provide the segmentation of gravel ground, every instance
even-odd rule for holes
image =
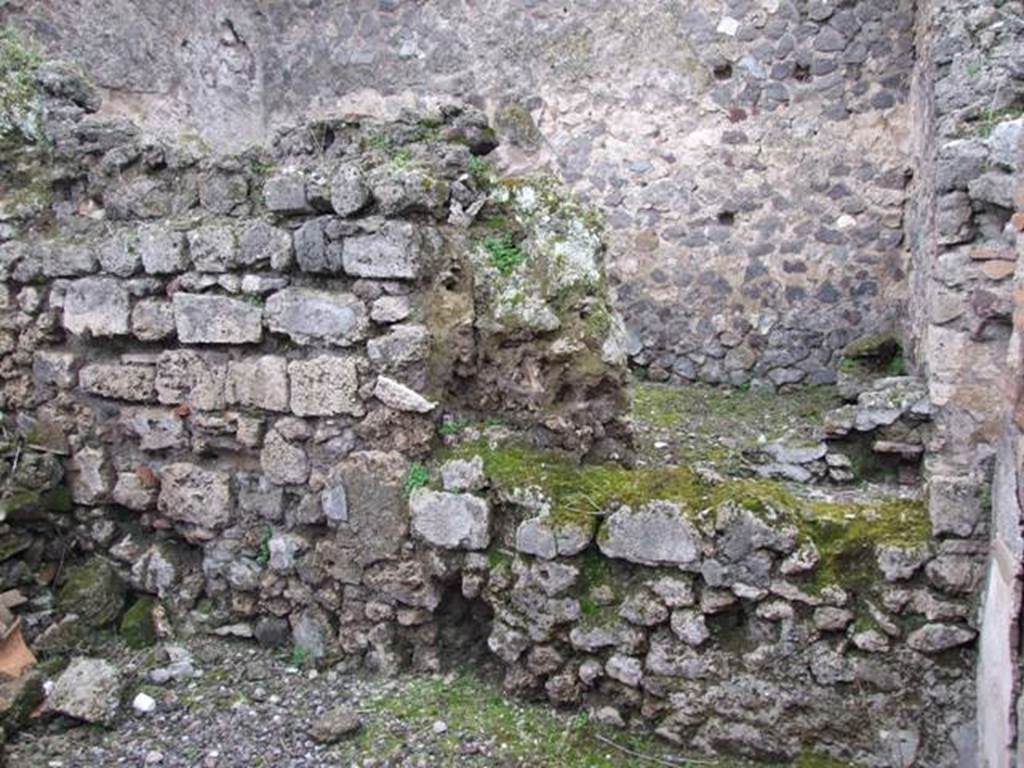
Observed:
[[[188,644],[199,676],[158,686],[145,682],[147,669],[159,665],[154,653],[133,654],[114,642],[105,644],[101,652],[134,681],[127,686],[120,720],[112,730],[61,719],[42,719],[17,735],[7,748],[8,768],[95,768],[110,766],[159,766],[163,768],[307,768],[333,766],[433,768],[437,766],[591,768],[655,765],[694,765],[652,737],[605,729],[588,722],[586,717],[507,698],[493,682],[466,674],[410,675],[385,680],[331,670],[320,672],[295,668],[285,654],[269,652],[249,642],[200,637]],[[362,729],[332,745],[317,744],[309,735],[310,727],[330,710],[340,707],[361,717]],[[157,700],[156,710],[146,715],[134,713],[130,701],[142,690]],[[739,763],[710,763],[728,768]],[[622,748],[641,754],[643,758],[629,755]]]

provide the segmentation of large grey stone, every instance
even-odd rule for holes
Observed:
[[[191,463],[177,463],[164,466],[160,472],[161,489],[158,499],[158,510],[169,519],[188,528],[187,537],[201,541],[212,539],[216,532],[228,526],[233,518],[233,500],[229,476],[225,473],[215,470],[208,470]]]
[[[974,630],[962,626],[934,623],[929,623],[911,632],[907,638],[907,645],[917,651],[924,653],[937,653],[969,643],[975,638],[976,634]]]
[[[337,484],[324,489],[320,495],[321,508],[329,525],[347,522],[349,518],[347,495],[343,484]]]
[[[282,214],[296,214],[313,212],[313,208],[308,201],[306,193],[306,178],[302,173],[286,171],[270,177],[264,182],[263,195],[267,209],[272,212]]]
[[[322,355],[308,360],[290,362],[288,368],[290,384],[290,408],[296,416],[330,416],[342,414],[361,416],[364,410],[358,395],[358,374],[354,358]]]
[[[356,710],[350,705],[342,705],[329,710],[312,723],[309,733],[313,740],[320,744],[334,744],[354,734],[362,728],[362,719]]]
[[[670,626],[673,634],[688,645],[696,647],[702,644],[711,636],[706,624],[704,615],[697,611],[689,609],[677,609],[671,614]]]
[[[314,219],[305,223],[294,233],[293,240],[295,258],[300,269],[305,272],[317,274],[332,274],[341,272],[343,267],[341,246],[337,243],[328,242],[324,229],[325,225],[324,219]]]
[[[121,676],[116,667],[104,660],[76,656],[57,679],[45,702],[45,708],[49,711],[87,722],[105,725],[112,725],[118,714],[122,684]]]
[[[225,225],[208,225],[188,232],[189,250],[193,267],[200,272],[224,272],[234,267],[238,260],[238,240],[233,228]]]
[[[346,494],[347,521],[336,523],[357,544],[353,557],[360,563],[369,564],[394,555],[407,539],[409,514],[403,488],[408,469],[408,460],[397,452],[359,451],[351,454],[338,464],[329,474],[329,484],[343,486]],[[418,584],[414,590],[416,597],[409,596],[405,601],[413,600],[417,604],[421,603],[422,592]]]
[[[362,173],[357,166],[346,164],[336,169],[331,178],[330,193],[332,207],[337,214],[345,217],[353,215],[365,207],[370,201],[370,192],[363,178]]]
[[[452,492],[472,492],[481,490],[486,484],[486,478],[484,472],[484,463],[482,457],[478,455],[468,459],[451,459],[441,466],[441,473],[444,490]]]
[[[415,168],[400,168],[390,164],[379,167],[373,171],[369,182],[375,199],[382,213],[388,216],[400,216],[412,213],[426,213],[442,219],[449,194],[449,186],[447,182],[432,177],[422,170]]]
[[[410,496],[411,527],[414,534],[430,544],[448,549],[459,549],[478,550],[486,548],[490,540],[490,511],[486,500],[467,494],[455,494],[419,488]]]
[[[127,335],[129,330],[130,302],[128,293],[123,283],[117,279],[105,277],[79,279],[70,283],[65,294],[63,309],[63,324],[65,329],[73,334],[80,335],[86,333],[99,337]]]
[[[63,243],[58,242],[40,244],[35,250],[41,260],[41,270],[43,275],[50,278],[59,277],[79,277],[96,271],[97,265],[97,257],[92,245],[85,243]]]
[[[546,514],[522,521],[516,529],[515,547],[521,552],[546,559],[551,559],[557,556],[572,556],[584,550],[589,544],[593,536],[593,526],[591,521],[569,520],[553,521],[550,515]]]
[[[287,360],[281,356],[264,355],[229,362],[227,368],[225,393],[227,402],[272,411],[289,411],[289,393],[287,367]]]
[[[185,237],[183,233],[174,231],[161,224],[148,224],[139,228],[138,246],[144,270],[148,274],[171,274],[188,270],[189,261],[185,247]]]
[[[145,481],[137,472],[122,472],[117,475],[111,498],[114,503],[135,511],[148,511],[155,507],[158,493],[155,484]]]
[[[928,510],[934,534],[970,537],[984,517],[984,484],[975,480],[936,475],[929,479],[928,488]]]
[[[89,627],[98,629],[112,624],[120,617],[125,605],[126,585],[115,567],[106,559],[99,557],[92,557],[86,562],[69,570],[57,598],[57,606],[60,611],[66,614],[74,613]]]
[[[239,235],[238,264],[251,268],[267,266],[278,271],[288,269],[291,265],[293,255],[292,236],[287,230],[277,228],[265,221],[256,221],[248,224]]]
[[[338,293],[302,288],[286,288],[270,296],[266,305],[267,326],[272,331],[285,334],[298,344],[329,344],[344,347],[350,346],[364,339],[369,323],[365,304],[357,297],[349,293]]]
[[[388,370],[423,361],[429,356],[431,338],[429,330],[424,326],[416,324],[400,324],[392,327],[390,332],[367,342],[367,354],[372,364],[379,369]]]
[[[412,305],[408,296],[392,296],[388,295],[380,297],[373,301],[370,312],[371,319],[376,323],[387,324],[398,322],[408,318],[412,310]]]
[[[277,532],[268,540],[268,550],[269,556],[268,565],[273,572],[285,574],[294,571],[297,560],[309,547],[309,541],[303,537],[293,533],[283,532]]]
[[[910,579],[930,557],[930,553],[926,547],[912,549],[890,546],[880,546],[876,554],[879,569],[888,582]]]
[[[174,313],[178,338],[182,343],[227,344],[258,343],[262,338],[262,308],[242,300],[220,296],[184,293],[180,292],[173,295]]]
[[[1024,160],[1024,118],[1003,121],[994,127],[988,140],[992,161],[1012,171],[1021,169],[1021,164]]]
[[[351,237],[344,240],[343,253],[344,269],[348,274],[359,277],[395,279],[417,279],[422,265],[422,245],[420,235],[415,225],[407,222],[387,222],[379,232]]]
[[[646,565],[675,565],[693,567],[698,565],[701,557],[702,540],[698,530],[684,517],[679,505],[664,501],[652,501],[635,511],[628,507],[622,507],[608,517],[598,536],[599,547],[606,556],[623,559]]]
[[[141,256],[138,246],[137,236],[132,230],[122,230],[111,235],[98,246],[97,253],[100,267],[104,272],[119,277],[130,277],[138,271],[141,265]]]

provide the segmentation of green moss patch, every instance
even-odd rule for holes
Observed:
[[[343,761],[372,753],[382,764],[401,763],[409,736],[429,732],[433,723],[439,720],[449,724],[449,731],[438,735],[432,747],[433,765],[532,766],[547,768],[627,768],[647,766],[660,759],[671,765],[690,765],[686,757],[651,735],[605,730],[589,721],[585,713],[561,714],[543,705],[520,702],[508,696],[499,687],[467,672],[453,678],[436,676],[410,678],[361,704],[366,715],[364,728],[355,739],[341,747]],[[747,763],[701,758],[700,765],[737,768]],[[465,744],[479,744],[484,748],[478,758],[466,753]],[[607,739],[629,752],[615,748],[601,738]]]
[[[148,595],[137,599],[123,616],[120,627],[120,634],[128,646],[134,649],[142,649],[153,645],[157,640],[156,626],[153,613],[158,604],[156,600]]]
[[[669,443],[675,460],[681,463],[707,462],[728,471],[743,463],[743,450],[758,446],[760,439],[795,441],[817,439],[825,413],[843,403],[834,387],[826,386],[807,387],[780,394],[771,392],[714,387],[702,384],[679,386],[639,381],[632,386],[632,416],[638,427],[637,446],[641,454],[655,461],[664,461],[664,454],[654,443]]]
[[[876,580],[874,548],[884,545],[914,547],[928,542],[931,531],[925,503],[921,500],[886,497],[856,502],[835,502],[804,497],[783,482],[763,479],[727,479],[717,483],[706,480],[684,465],[632,469],[614,464],[581,464],[570,454],[515,444],[493,446],[484,441],[471,441],[443,451],[443,458],[469,458],[477,454],[483,459],[486,476],[499,489],[537,487],[552,504],[552,522],[579,522],[601,516],[620,503],[635,509],[654,499],[676,502],[684,515],[699,518],[730,502],[770,521],[774,525],[794,524],[803,539],[813,541],[822,557],[814,579],[856,587],[865,579]]]
[[[513,235],[506,233],[506,234],[486,237],[483,242],[483,246],[488,253],[488,262],[503,275],[509,275],[526,260],[526,256],[517,244]]]

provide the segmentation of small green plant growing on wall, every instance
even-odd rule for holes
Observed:
[[[409,496],[417,489],[425,486],[429,483],[430,477],[430,470],[425,466],[417,462],[412,464],[409,469],[404,484],[404,495]]]
[[[308,649],[298,645],[294,645],[291,656],[291,665],[299,670],[303,669],[309,659],[310,654]]]
[[[34,124],[34,107],[38,91],[35,77],[40,61],[39,55],[23,44],[14,30],[8,27],[0,27],[0,144],[10,143],[32,138],[37,128]]]
[[[269,563],[270,557],[270,540],[273,533],[272,529],[268,527],[264,532],[261,538],[258,549],[256,560],[261,567],[265,567]]]
[[[981,118],[977,125],[977,132],[980,138],[988,138],[999,123],[1015,119],[1024,116],[1024,105],[1016,105],[998,109],[987,108],[982,114]]]
[[[487,186],[492,182],[493,170],[490,163],[486,160],[478,156],[471,156],[467,164],[471,177],[481,186]]]
[[[468,427],[470,423],[467,419],[452,419],[441,424],[438,428],[438,434],[442,436],[450,436],[458,434]]]
[[[526,258],[512,234],[506,234],[489,236],[484,239],[483,245],[489,255],[489,263],[503,275],[509,275],[519,266],[525,262]]]

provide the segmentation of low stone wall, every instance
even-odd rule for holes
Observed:
[[[483,601],[494,615],[487,645],[507,666],[505,687],[518,692],[542,692],[557,704],[585,704],[609,721],[638,718],[654,722],[661,735],[689,747],[779,762],[815,752],[874,766],[958,765],[973,749],[972,600],[980,569],[955,541],[932,541],[926,511],[920,501],[894,499],[845,503],[796,496],[774,481],[708,479],[686,468],[630,469],[577,466],[563,455],[526,448],[493,430],[450,449],[437,474],[446,491],[418,490],[412,496],[413,530],[441,504],[491,504],[493,538],[485,553],[469,552],[450,561],[465,597]],[[428,543],[451,548],[455,538],[426,527],[418,531]],[[458,547],[478,551],[488,545],[484,538]]]

